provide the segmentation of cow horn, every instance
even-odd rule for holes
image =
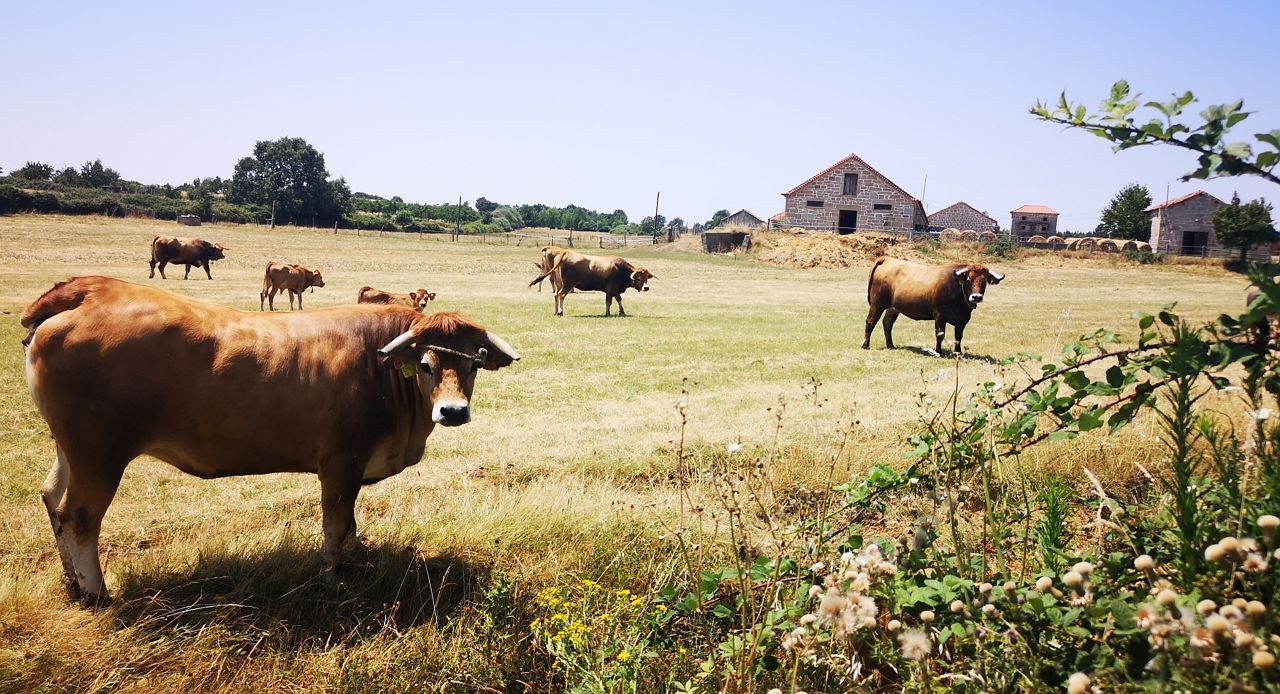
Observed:
[[[968,272],[968,267],[962,267],[957,269],[954,273],[956,277],[960,277],[965,276]]]
[[[389,355],[401,349],[415,338],[415,334],[412,330],[408,330],[378,350],[379,353],[385,356]]]
[[[505,340],[489,331],[486,331],[486,337],[492,346],[509,357],[514,361],[520,361],[521,355],[510,346]]]
[[[989,274],[997,281],[995,282],[999,282],[1003,280],[1004,276],[999,273],[993,271]]]

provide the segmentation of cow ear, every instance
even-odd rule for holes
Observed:
[[[433,292],[428,292],[427,295],[428,300],[435,300],[436,296],[437,295]]]
[[[489,370],[497,370],[520,360],[521,355],[516,351],[504,340],[491,332],[486,331],[485,338],[485,344],[483,348],[486,352],[482,368]]]
[[[1006,277],[1000,274],[993,271],[989,271],[989,282],[992,284],[998,284]]]

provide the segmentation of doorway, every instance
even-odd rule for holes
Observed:
[[[849,234],[855,232],[857,227],[857,210],[842,210],[838,212],[837,232],[840,234]]]
[[[1207,255],[1208,235],[1208,231],[1188,231],[1183,233],[1181,255],[1188,256],[1202,256]]]

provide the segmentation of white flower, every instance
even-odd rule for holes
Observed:
[[[1091,681],[1089,676],[1080,672],[1076,672],[1069,677],[1067,687],[1068,694],[1085,694],[1090,691]]]
[[[819,561],[811,565],[810,571],[814,573],[818,573],[824,570],[825,566],[823,562]]]
[[[811,598],[816,598],[823,594],[823,587],[818,585],[811,585],[808,592],[808,596]]]
[[[1249,416],[1259,421],[1263,421],[1269,418],[1273,414],[1273,410],[1271,408],[1263,407],[1249,413]]]
[[[923,630],[908,630],[899,636],[902,657],[907,660],[916,661],[923,660],[929,656],[931,649],[931,643],[928,635]]]
[[[1247,572],[1254,573],[1258,573],[1266,570],[1268,563],[1261,554],[1255,553],[1249,553],[1241,567]]]
[[[813,623],[817,619],[816,615],[810,613],[803,615],[799,621],[799,623],[804,626],[807,626]]]
[[[727,445],[727,452],[732,455],[737,453],[741,451],[743,447],[740,442],[734,442]]]

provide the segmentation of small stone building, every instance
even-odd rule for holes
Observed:
[[[998,231],[998,222],[989,216],[964,202],[960,201],[928,216],[928,227],[949,228],[960,230],[973,230],[979,232],[989,231],[993,233]]]
[[[729,226],[746,227],[750,228],[761,227],[765,225],[765,221],[747,210],[742,209],[726,218],[719,226],[725,227]]]
[[[1238,251],[1224,248],[1217,243],[1211,220],[1212,213],[1224,202],[1204,191],[1196,191],[1147,208],[1151,221],[1150,243],[1154,252],[1162,254],[1193,256],[1205,256],[1238,255]],[[1273,247],[1269,244],[1250,249],[1248,255],[1249,259],[1268,260]]]
[[[1010,228],[1012,237],[1019,240],[1024,240],[1035,235],[1047,237],[1057,235],[1057,224],[1059,213],[1044,205],[1028,204],[1011,211],[1011,224]]]
[[[843,234],[859,231],[925,231],[928,221],[922,203],[876,170],[855,154],[851,154],[783,194],[786,201],[784,214],[788,227],[837,232]]]

